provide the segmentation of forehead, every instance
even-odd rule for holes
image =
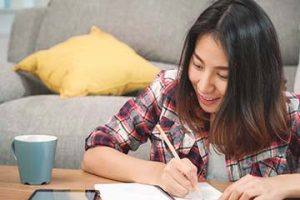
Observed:
[[[221,41],[217,35],[218,34],[212,33],[205,33],[207,34],[199,35],[197,38],[195,48],[206,47],[208,46],[220,48],[223,52],[224,51],[223,46]]]
[[[198,35],[196,42],[197,43],[199,43],[199,41],[205,39],[203,40],[207,39],[211,39],[212,40],[219,45],[222,46],[221,39],[220,41],[219,34],[217,33],[213,33],[215,32],[209,33],[210,32],[206,33],[205,33]]]
[[[219,39],[213,34],[204,34],[206,35],[199,36],[197,39],[195,48],[194,53],[195,54],[199,57],[200,57],[202,61],[209,63],[213,65],[228,65],[228,60],[227,55]]]

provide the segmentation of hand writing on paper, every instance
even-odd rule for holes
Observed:
[[[183,197],[187,195],[189,192],[194,190],[195,186],[197,186],[197,168],[192,164],[190,160],[185,158],[183,159],[179,159],[173,158],[161,171],[159,181],[159,186],[172,195],[179,197]]]
[[[223,194],[220,198],[219,200],[247,200],[251,199],[260,200],[280,200],[285,198],[283,194],[282,187],[283,186],[281,181],[276,177],[272,177],[268,178],[264,177],[257,177],[250,175],[246,175],[246,176],[242,178],[238,181],[234,183],[227,188],[226,189]]]

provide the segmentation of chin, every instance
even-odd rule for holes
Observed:
[[[212,109],[214,110],[210,109],[205,109],[202,107],[203,110],[207,113],[213,114],[216,113],[216,110]]]
[[[216,113],[219,109],[219,105],[215,106],[208,106],[200,104],[200,107],[206,112],[212,114]]]

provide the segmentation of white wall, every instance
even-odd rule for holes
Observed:
[[[6,65],[7,63],[7,53],[9,37],[10,32],[12,23],[14,18],[14,14],[9,12],[4,12],[2,13],[0,9],[0,68],[2,64],[3,65]]]
[[[34,7],[40,7],[45,6],[48,4],[49,0],[0,0],[0,66],[8,64],[7,61],[7,51],[9,39],[9,35],[10,33],[11,27],[14,17],[14,15],[15,11],[20,9]],[[10,5],[8,9],[5,5]],[[9,3],[5,3],[5,1],[9,1]]]
[[[0,8],[14,9],[31,8],[29,7],[40,6],[45,6],[50,1],[48,0],[0,0]]]

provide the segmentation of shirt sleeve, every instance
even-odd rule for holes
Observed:
[[[162,104],[163,100],[163,91],[166,84],[164,78],[164,70],[158,74],[158,77],[153,81],[151,85],[144,90],[140,95],[127,101],[116,115],[115,115],[109,120],[107,124],[98,127],[86,138],[85,143],[85,149],[87,150],[90,148],[97,146],[106,146],[111,147],[124,153],[128,153],[129,150],[136,150],[141,144],[146,142],[149,137],[151,132],[159,119]]]

